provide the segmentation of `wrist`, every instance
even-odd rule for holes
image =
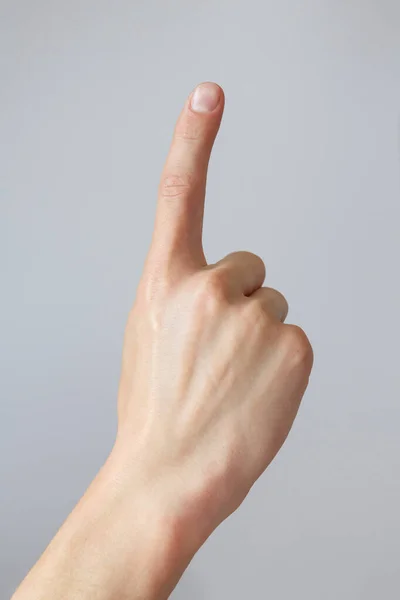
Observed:
[[[129,462],[116,444],[108,459],[76,509],[79,513],[77,524],[77,533],[85,529],[94,533],[97,549],[107,557],[107,565],[99,565],[99,571],[108,572],[109,589],[103,598],[112,600],[123,597],[134,599],[159,600],[168,598],[197,549],[191,544],[184,527],[179,496],[172,497],[168,492],[162,477],[157,477],[148,470],[142,456],[138,452]]]
[[[113,575],[118,586],[117,598],[126,597],[132,599],[160,600],[168,598],[198,548],[192,542],[185,527],[183,515],[181,497],[178,493],[171,495],[162,477],[148,471],[140,453],[131,453],[132,460],[128,460],[116,445],[93,485],[94,491],[87,490],[90,496],[88,507],[93,504],[99,505],[103,502],[106,512],[102,529],[109,534],[108,551],[113,558]]]
[[[116,447],[80,501],[16,593],[12,600],[27,600],[33,598],[59,600],[66,597],[89,600],[116,600],[122,598],[133,600],[161,600],[169,597],[196,550],[188,544],[179,515],[178,503],[172,504],[162,490],[162,484],[144,472],[142,461],[125,461]]]

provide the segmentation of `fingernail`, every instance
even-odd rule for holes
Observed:
[[[191,106],[194,111],[203,113],[208,112],[212,112],[218,105],[220,98],[220,88],[216,84],[210,83],[205,83],[198,86],[193,93],[191,101]]]

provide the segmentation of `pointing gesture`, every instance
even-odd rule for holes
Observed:
[[[161,600],[168,598],[190,560],[214,529],[240,505],[256,480],[261,475],[281,447],[291,427],[309,379],[313,358],[310,342],[299,327],[283,324],[288,310],[285,298],[273,288],[263,287],[266,271],[262,259],[248,252],[235,252],[212,265],[207,265],[201,244],[207,168],[224,109],[224,93],[216,84],[208,83],[200,85],[189,97],[178,120],[160,184],[153,240],[126,329],[118,402],[118,429],[114,449],[97,477],[15,595],[14,600],[79,598],[83,600],[111,600],[118,598]]]
[[[170,151],[161,177],[155,226],[151,248],[127,328],[119,400],[119,428],[117,444],[129,454],[132,444],[139,455],[149,454],[152,465],[163,482],[161,487],[166,506],[176,506],[178,527],[190,529],[187,551],[191,556],[220,522],[239,506],[253,484],[276,454],[289,432],[308,381],[313,359],[310,343],[301,328],[283,323],[288,309],[285,298],[274,289],[263,287],[265,269],[262,259],[248,252],[234,252],[213,265],[206,264],[201,242],[207,169],[213,144],[220,125],[224,104],[224,94],[218,85],[207,83],[199,86],[189,97],[177,122]]]

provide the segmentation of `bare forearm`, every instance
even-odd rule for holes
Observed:
[[[59,600],[63,599],[86,600],[147,600],[168,598],[192,556],[186,547],[179,547],[179,520],[172,505],[158,493],[157,484],[115,456],[114,452],[77,506],[63,525],[45,552],[16,592],[12,600]]]

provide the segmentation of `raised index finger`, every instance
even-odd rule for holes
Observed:
[[[157,261],[158,266],[164,261],[170,274],[174,267],[181,272],[183,268],[202,267],[205,263],[202,245],[202,230],[207,171],[212,147],[220,125],[224,104],[224,95],[222,89],[215,83],[203,83],[194,90],[187,100],[176,125],[172,142],[160,182],[155,227],[150,255]]]

